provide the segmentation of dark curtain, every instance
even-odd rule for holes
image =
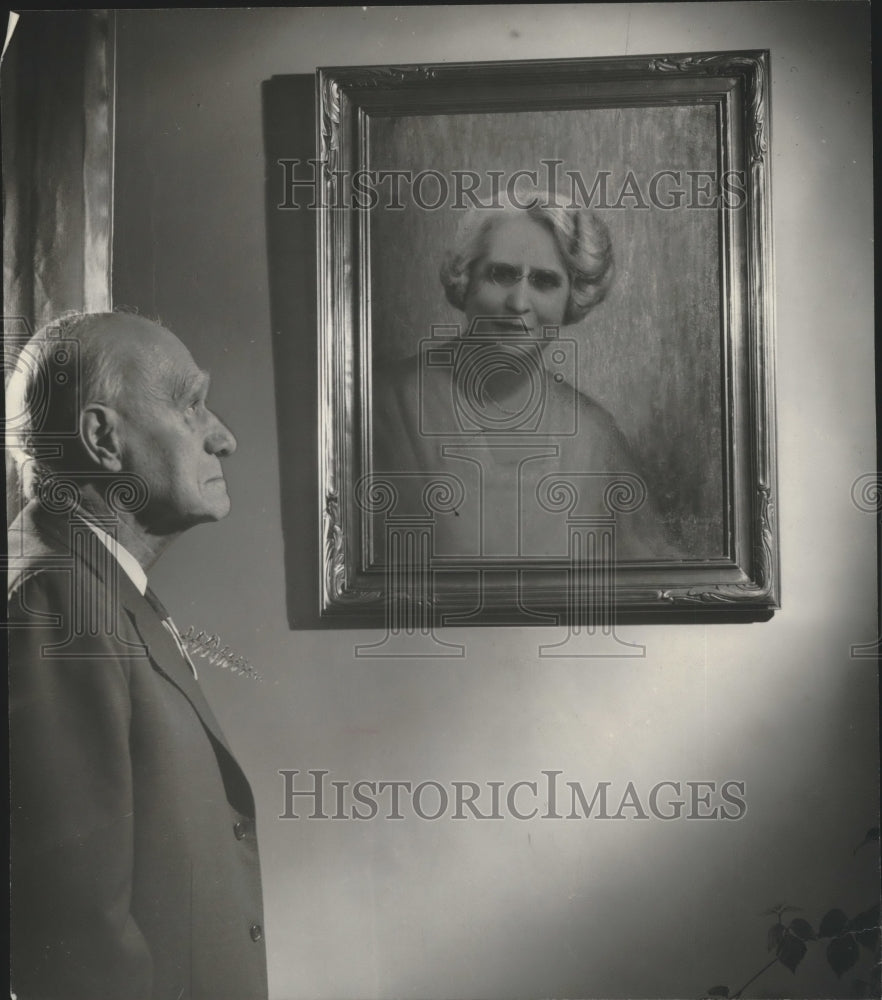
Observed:
[[[113,14],[106,11],[23,12],[8,46],[0,71],[0,113],[2,117],[2,165],[4,253],[3,298],[4,363],[7,374],[24,340],[41,325],[67,310],[97,311],[110,309],[111,220],[112,216]],[[19,506],[17,481],[7,453],[7,509],[11,517]],[[7,413],[7,420],[14,426],[17,414]]]

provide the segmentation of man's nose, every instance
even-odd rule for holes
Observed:
[[[237,445],[236,439],[232,432],[216,415],[211,413],[211,425],[206,436],[206,450],[210,453],[225,457],[235,452]]]
[[[506,298],[506,305],[513,311],[519,313],[527,312],[529,308],[529,304],[526,280],[522,277],[512,285]]]

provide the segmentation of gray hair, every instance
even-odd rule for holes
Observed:
[[[21,349],[6,384],[6,445],[22,472],[26,494],[34,496],[44,476],[62,467],[66,471],[79,470],[85,459],[78,439],[79,417],[85,402],[98,402],[115,406],[123,391],[123,376],[116,352],[108,349],[105,323],[125,313],[91,313],[67,312],[42,327]]]
[[[534,199],[531,207],[523,208],[502,197],[493,208],[489,205],[471,206],[459,223],[451,250],[446,254],[440,270],[440,278],[449,302],[459,310],[463,310],[475,262],[486,253],[489,234],[494,224],[513,211],[521,212],[547,229],[553,237],[570,279],[570,292],[563,320],[565,326],[577,322],[604,299],[613,282],[614,266],[611,240],[607,227],[594,211],[587,208],[567,208],[549,202],[548,195],[540,192]]]

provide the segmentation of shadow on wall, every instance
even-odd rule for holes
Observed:
[[[318,469],[317,414],[318,328],[316,274],[317,212],[307,208],[313,199],[310,190],[296,190],[297,211],[278,208],[284,197],[284,177],[279,159],[309,160],[315,158],[315,87],[313,74],[277,76],[263,83],[262,93],[266,175],[266,205],[270,306],[277,409],[282,525],[284,543],[288,623],[291,628],[320,627],[318,594],[319,524],[316,496]]]

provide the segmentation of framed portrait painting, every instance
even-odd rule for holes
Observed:
[[[769,168],[769,89],[767,52],[726,52],[648,57],[321,69],[318,73],[318,147],[314,191],[318,225],[321,614],[330,620],[375,620],[408,630],[460,623],[585,621],[606,613],[635,618],[769,614],[778,604]]]

